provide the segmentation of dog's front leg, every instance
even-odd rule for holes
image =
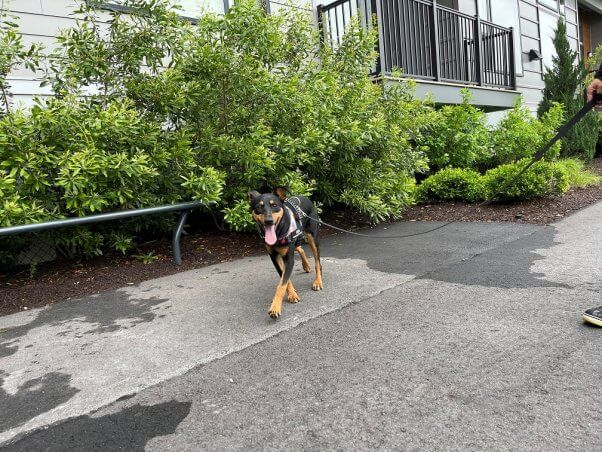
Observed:
[[[283,273],[285,269],[285,265],[282,257],[278,252],[270,253],[270,257],[280,277],[282,277]],[[291,280],[289,279],[287,286],[287,299],[289,303],[296,303],[300,301],[300,298],[293,285]]]
[[[281,275],[281,277],[274,296],[272,303],[268,312],[269,316],[275,319],[280,317],[282,310],[282,303],[284,296],[288,289],[294,264],[294,249],[291,245],[286,247],[278,248],[275,252],[279,253],[273,257],[278,260],[277,261],[282,263],[284,270]],[[292,284],[290,285],[293,291]],[[290,297],[290,290],[289,292],[289,299]]]

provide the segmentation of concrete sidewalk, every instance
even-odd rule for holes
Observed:
[[[534,423],[541,428],[531,435],[551,438],[553,431],[589,446],[602,425],[602,401],[597,392],[586,397],[585,388],[597,391],[600,382],[602,331],[580,324],[581,310],[601,303],[602,209],[602,202],[551,226],[481,223],[456,224],[434,233],[409,239],[369,240],[337,235],[323,244],[325,290],[316,294],[310,290],[312,278],[297,268],[293,277],[303,302],[284,306],[283,317],[275,322],[266,315],[277,278],[268,258],[262,256],[187,272],[47,308],[0,318],[0,445],[38,428],[49,428],[59,450],[62,431],[71,438],[84,427],[101,431],[104,444],[78,443],[81,448],[111,448],[110,438],[123,439],[132,433],[101,421],[119,412],[128,417],[140,409],[146,417],[166,420],[140,430],[139,445],[186,450],[202,443],[207,449],[260,447],[345,447],[437,448],[432,435],[455,435],[458,447],[501,445],[502,425],[528,422],[519,408],[506,402],[492,405],[483,391],[497,391],[501,398],[523,399],[526,412],[538,410]],[[245,388],[260,385],[271,372],[285,373],[287,362],[299,375],[312,374],[341,404],[332,413],[322,413],[310,436],[299,434],[277,444],[269,441],[270,433],[282,439],[281,425],[266,423],[270,413],[305,408],[312,383],[305,380],[305,392],[277,383],[264,389],[262,403],[272,411],[266,412]],[[52,440],[41,430],[14,443],[15,449],[34,450]],[[432,223],[401,223],[387,227],[387,235],[431,229]],[[239,406],[221,421],[207,421],[207,413],[223,410],[223,406]],[[446,425],[445,416],[457,417],[463,406],[468,412],[462,418],[467,436],[462,436],[462,424]],[[346,390],[344,380],[355,374],[363,384],[358,392]],[[415,410],[401,429],[396,412],[411,405]],[[320,374],[317,355],[341,364]],[[364,412],[359,427],[342,430],[355,411]],[[528,439],[517,426],[510,448],[524,446]],[[404,350],[402,357],[382,353],[394,344]],[[441,390],[447,386],[456,395],[440,400]],[[428,410],[437,403],[447,407],[435,415]],[[371,427],[374,421],[386,425],[386,434]],[[377,403],[385,414],[372,414],[371,403]],[[231,431],[243,418],[250,427]],[[541,403],[541,391],[557,395]],[[368,390],[380,394],[378,402],[366,395]],[[220,407],[205,400],[223,399]],[[550,414],[547,423],[536,423]]]

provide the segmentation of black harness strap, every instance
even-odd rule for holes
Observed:
[[[296,227],[295,231],[290,234],[290,237],[288,237],[288,241],[295,242],[303,235],[301,220],[304,215],[299,205],[292,203],[288,198],[284,200],[285,209],[287,209],[287,213],[289,210],[292,212]]]

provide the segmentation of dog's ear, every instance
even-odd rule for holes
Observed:
[[[280,186],[275,189],[274,193],[283,201],[287,198],[288,187]]]
[[[256,191],[249,191],[247,195],[248,201],[251,206],[253,206],[255,199],[260,196],[260,193]]]

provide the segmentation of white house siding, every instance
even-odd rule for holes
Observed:
[[[577,0],[564,0],[564,6],[559,10],[555,10],[545,5],[553,5],[555,0],[503,0],[504,2],[517,2],[520,16],[519,34],[520,32],[520,46],[514,50],[520,52],[522,67],[517,67],[517,75],[516,79],[517,89],[521,94],[527,107],[535,114],[543,96],[542,91],[544,87],[543,74],[545,67],[552,64],[552,58],[555,53],[552,41],[553,34],[559,15],[563,14],[567,23],[567,32],[571,46],[574,50],[578,50],[578,25]],[[504,116],[505,112],[496,112],[488,114],[489,123],[495,124]],[[543,59],[530,61],[529,52],[533,48],[541,53]],[[501,2],[502,0],[491,0],[493,2]],[[493,21],[497,21],[494,16]]]
[[[0,0],[4,2],[4,8],[17,18],[23,38],[25,44],[40,43],[45,46],[45,53],[49,53],[56,44],[56,38],[62,30],[74,26],[75,18],[72,13],[78,6],[79,2],[74,0]],[[49,87],[40,87],[41,75],[32,72],[24,68],[18,68],[10,74],[8,80],[10,84],[14,102],[18,106],[26,106],[32,104],[34,96],[45,96],[53,94]],[[184,9],[182,14],[191,17],[197,16],[202,9],[223,13],[230,0],[181,0],[180,4]],[[294,0],[290,3],[295,7],[312,12],[314,7],[311,1],[301,0]],[[268,0],[271,11],[275,11],[289,4],[287,1],[279,0]],[[105,3],[119,3],[119,0],[104,0]]]
[[[543,79],[543,72],[546,66],[551,65],[554,52],[552,41],[553,32],[560,14],[564,14],[567,24],[567,32],[571,46],[574,50],[578,50],[578,21],[576,0],[565,0],[560,12],[546,6],[555,3],[549,0],[538,2],[534,0],[519,0],[521,46],[520,50],[522,57],[522,73],[517,73],[517,90],[521,92],[528,107],[535,112],[542,99]],[[530,61],[529,52],[532,48],[542,53],[543,60]]]
[[[77,6],[73,0],[14,0],[10,1],[4,0],[5,8],[13,15],[17,17],[24,43],[28,45],[35,42],[44,44],[47,53],[53,48],[61,29],[71,27],[75,19],[68,17]],[[36,74],[23,68],[18,68],[8,78],[16,104],[31,104],[32,96],[52,94],[48,88],[40,88],[40,74]]]
[[[566,20],[571,43],[574,49],[578,49],[578,33],[577,0],[565,0],[560,13],[551,9],[545,5],[555,4],[553,0],[490,0],[494,5],[502,1],[506,7],[510,2],[518,8],[492,8],[492,21],[508,26],[516,23],[520,37],[517,41],[516,51],[520,53],[520,58],[517,62],[517,90],[523,94],[526,104],[534,112],[542,97],[543,80],[542,75],[544,64],[550,64],[552,55],[551,34],[559,14],[564,14]],[[45,45],[47,51],[52,49],[61,30],[73,26],[75,21],[71,14],[79,2],[72,0],[3,0],[6,8],[18,17],[25,43],[39,42]],[[14,71],[9,79],[16,103],[30,104],[33,96],[52,94],[48,88],[40,88],[40,75],[22,68]],[[199,6],[219,12],[224,11],[224,0],[180,0],[187,16],[194,16],[198,14]],[[292,0],[291,5],[314,14],[317,3],[330,3],[330,0]],[[275,11],[288,5],[287,0],[266,0],[270,11]],[[529,61],[529,49],[539,50],[544,56],[544,60]],[[508,15],[515,14],[518,9],[519,20]],[[481,0],[480,3],[486,4],[486,0]]]

